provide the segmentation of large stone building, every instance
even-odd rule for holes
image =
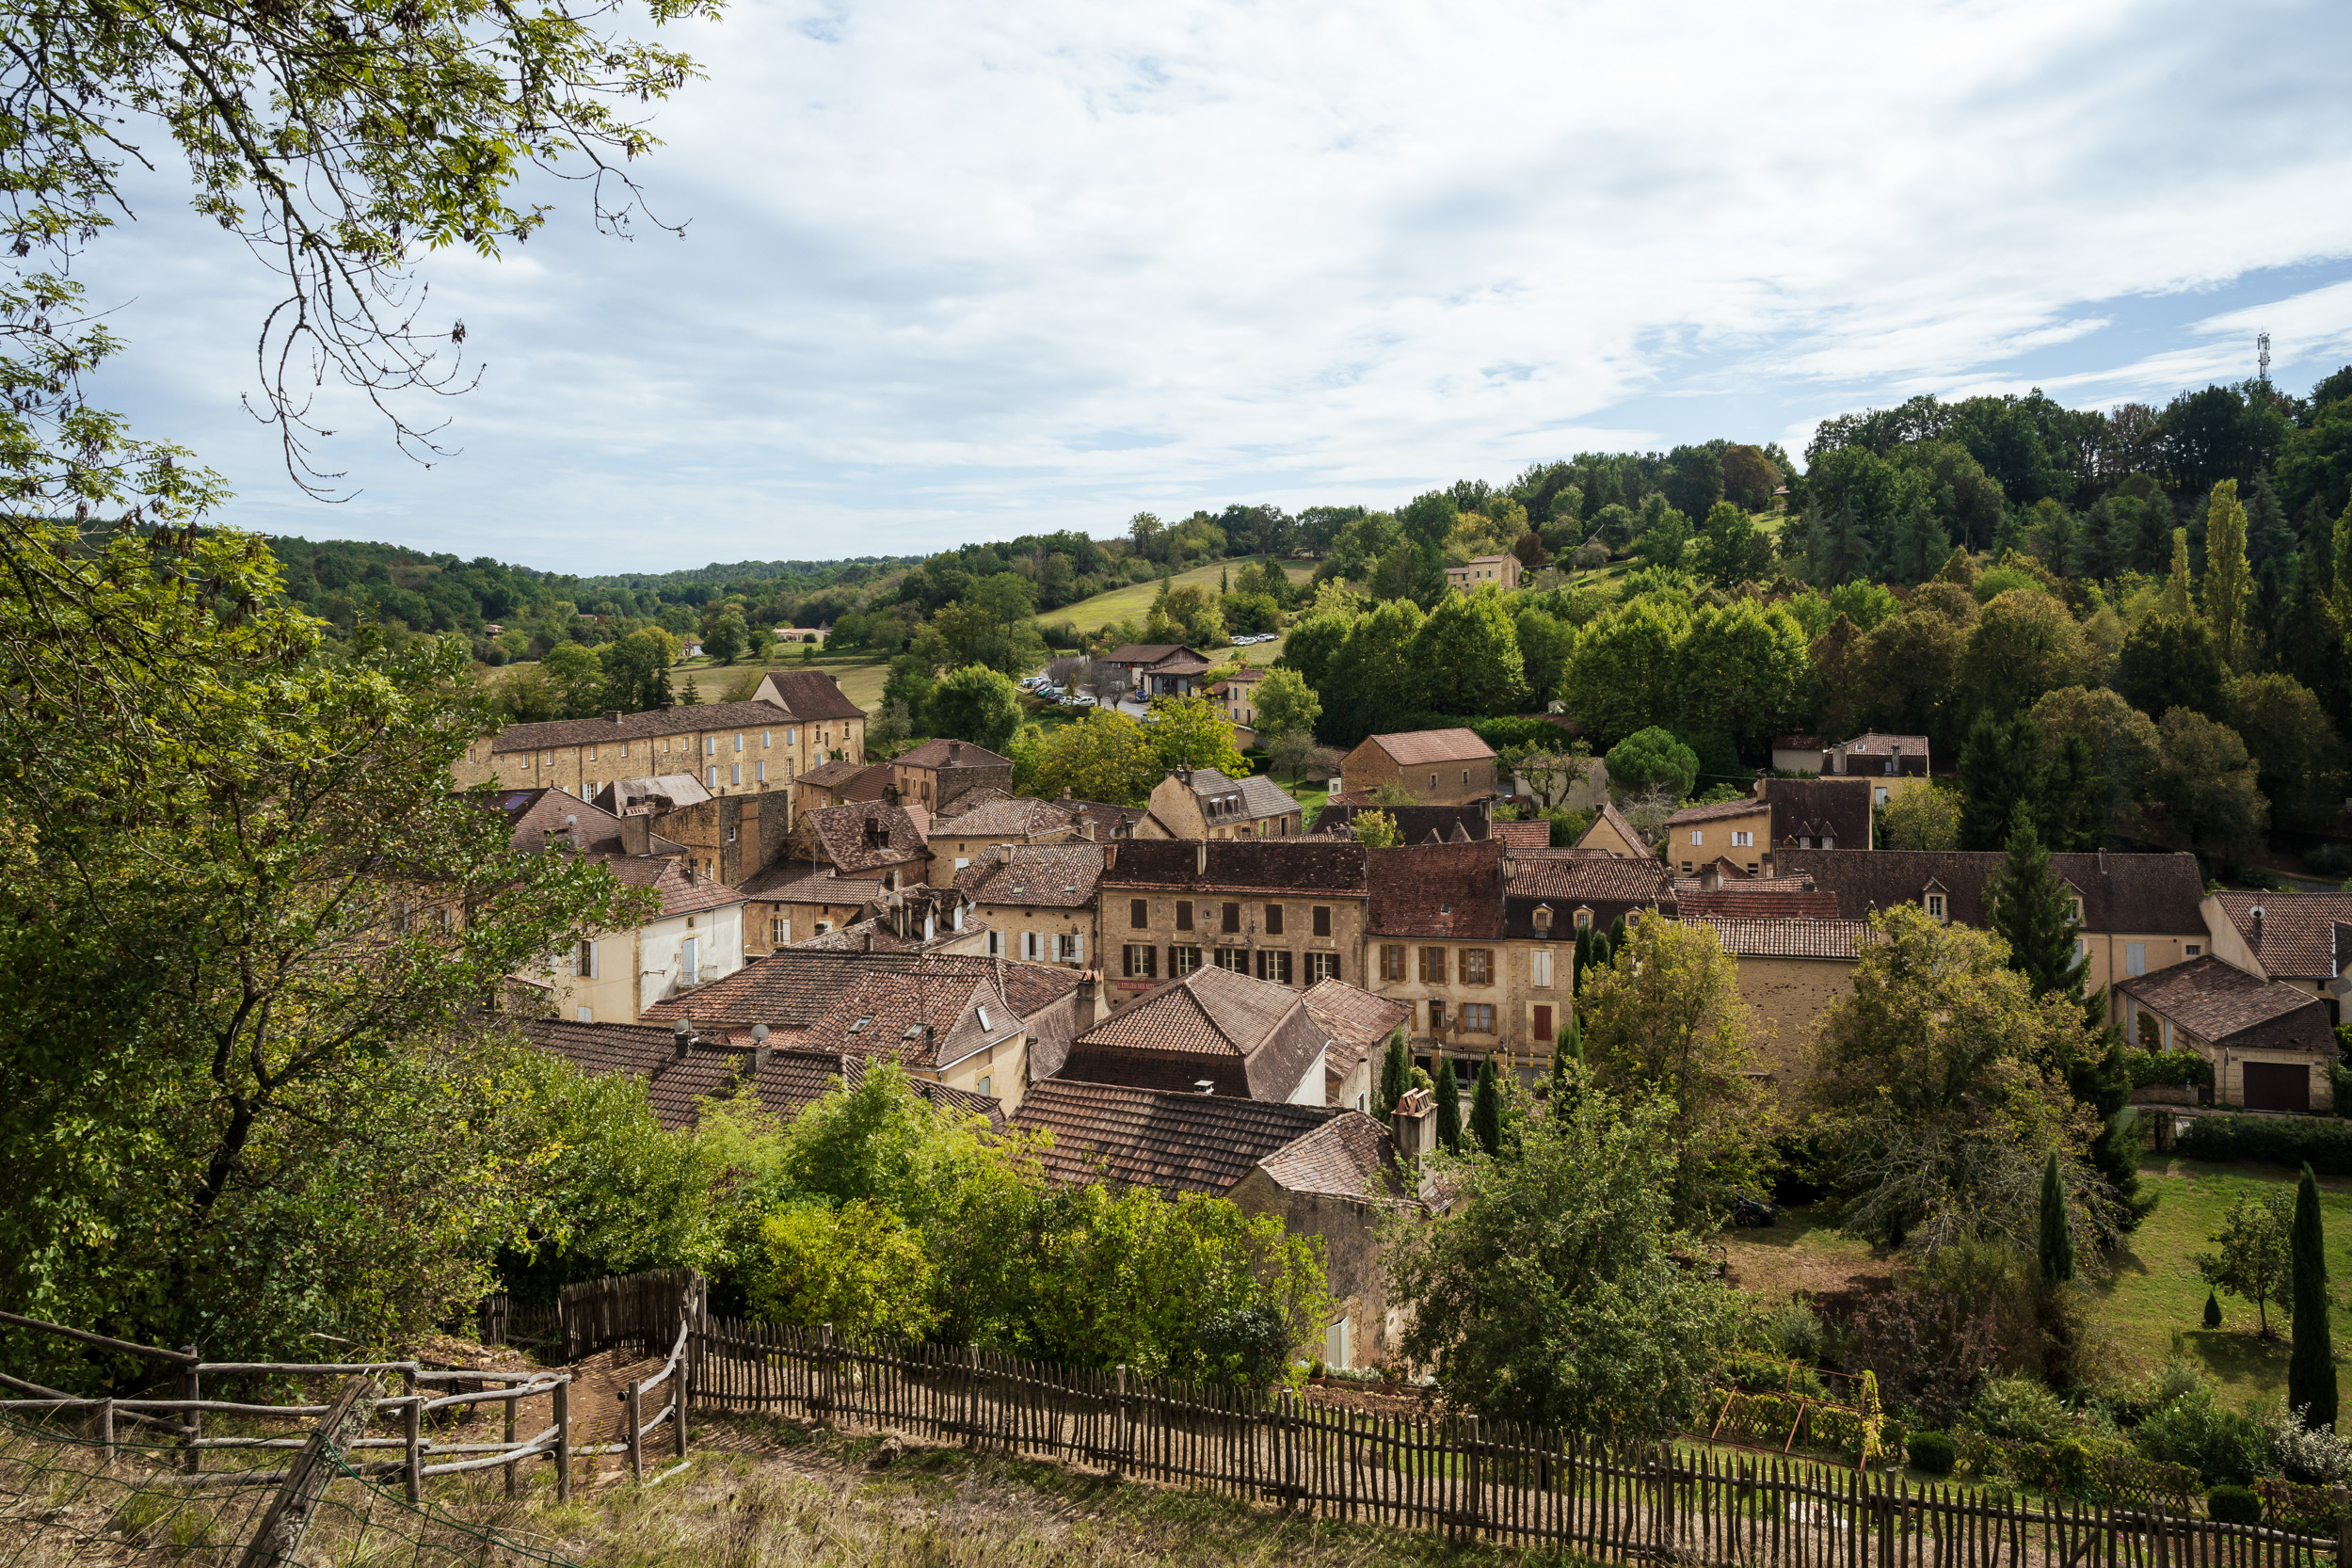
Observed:
[[[1802,1078],[1822,1011],[1842,997],[1852,994],[1852,973],[1871,935],[1867,921],[1769,912],[1759,915],[1685,915],[1683,924],[1709,929],[1736,961],[1740,999],[1758,1014],[1766,1026],[1755,1044],[1782,1083]]]
[[[933,739],[895,758],[888,763],[900,801],[927,808],[935,816],[951,814],[963,797],[982,790],[1011,793],[1013,766],[1010,760],[973,744],[952,739]]]
[[[1487,1055],[1525,1054],[1528,1039],[1521,1000],[1525,983],[1513,984],[1506,941],[1504,885],[1505,844],[1496,838],[1473,841],[1402,847],[1368,852],[1370,898],[1367,924],[1368,987],[1384,999],[1404,1002],[1412,1009],[1411,1038],[1423,1058],[1437,1050],[1470,1070]]]
[[[2293,985],[2323,1000],[2332,1023],[2352,1022],[2352,893],[2274,893],[2226,891],[2208,896],[2202,908],[2214,953],[2256,975]]]
[[[863,760],[865,713],[842,695],[835,679],[813,671],[769,672],[749,701],[680,706],[636,713],[610,712],[594,718],[512,725],[472,745],[452,772],[459,786],[491,783],[517,788],[554,788],[586,800],[616,781],[681,773],[694,776],[713,795],[788,790],[796,776],[829,760]]]
[[[929,816],[887,802],[864,802],[804,810],[784,841],[784,850],[742,883],[750,902],[750,951],[768,952],[822,935],[856,920],[880,895],[927,882],[929,856],[924,832]]]
[[[1365,849],[1352,842],[1309,838],[1286,840],[1128,840],[1102,845],[1106,861],[1100,884],[1102,963],[1113,1005],[1211,964],[1300,989],[1330,977],[1361,983],[1365,904],[1368,896]]]
[[[986,928],[986,952],[995,955],[1082,968],[1100,964],[1098,889],[1105,863],[1106,846],[1083,840],[1045,844],[996,843],[956,875],[955,885],[970,900],[976,920]]]
[[[1342,763],[1343,792],[1351,797],[1367,796],[1385,784],[1394,784],[1410,792],[1420,805],[1471,804],[1490,799],[1497,793],[1497,760],[1494,751],[1468,728],[1372,735],[1349,753]]]
[[[1271,779],[1257,775],[1233,779],[1214,768],[1170,770],[1150,793],[1148,813],[1137,826],[1136,837],[1201,840],[1295,838],[1303,832],[1303,807]]]

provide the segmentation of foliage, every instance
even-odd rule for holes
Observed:
[[[2159,757],[2147,789],[2152,813],[2177,842],[2203,854],[2242,854],[2260,843],[2269,807],[2257,787],[2255,771],[2244,744],[2234,731],[2196,712],[2177,708],[2168,711],[2158,724]]]
[[[2303,1486],[2339,1486],[2352,1480],[2352,1442],[2337,1432],[2332,1424],[2317,1418],[2316,1414],[2294,1403],[2291,1394],[2287,1404],[2269,1424],[2268,1436],[2275,1459],[2289,1480]]]
[[[1490,1158],[1499,1157],[1505,1150],[1505,1123],[1503,1098],[1492,1052],[1481,1058],[1477,1076],[1469,1126],[1480,1151]],[[1441,1084],[1440,1098],[1446,1097],[1446,1086]]]
[[[2334,1120],[2232,1115],[2199,1116],[2180,1138],[2179,1151],[2187,1158],[2222,1162],[2269,1163],[2294,1169],[2307,1162],[2320,1175],[2352,1175],[2352,1128]]]
[[[1164,772],[1151,731],[1132,717],[1106,709],[1096,709],[1075,723],[1062,726],[1044,737],[1038,747],[1032,793],[1055,799],[1065,790],[1077,798],[1130,807],[1143,805]]]
[[[2268,1338],[2267,1308],[2271,1304],[2292,1307],[2292,1270],[2289,1241],[2294,1202],[2283,1191],[2256,1194],[2242,1192],[2235,1195],[2220,1229],[2208,1238],[2218,1250],[2195,1256],[2200,1274],[2209,1285],[2257,1305],[2261,1337]]]
[[[2089,958],[2076,947],[2081,927],[2074,915],[2072,900],[2051,869],[2050,859],[2028,816],[2010,833],[2003,867],[1986,881],[1986,924],[2008,945],[2008,966],[2025,977],[2036,999],[2054,994],[2079,1000]]]
[[[2319,1196],[2312,1169],[2306,1164],[2298,1181],[2289,1244],[2292,1351],[2288,1375],[2287,1407],[2313,1427],[2333,1430],[2337,1417],[2338,1393],[2328,1321],[2330,1302]]]
[[[1437,1142],[1449,1155],[1461,1155],[1464,1130],[1457,1075],[1440,1048],[1433,1053],[1430,1071],[1435,1113]]]
[[[1608,752],[1604,760],[1612,787],[1631,794],[1662,784],[1678,799],[1688,796],[1699,772],[1696,753],[1665,729],[1654,727],[1627,736]]]
[[[2053,1148],[2046,1159],[2040,1197],[2037,1260],[2041,1280],[2047,1288],[2072,1282],[2075,1266],[2074,1248],[2057,1151]]]
[[[1350,823],[1351,831],[1356,842],[1368,849],[1396,848],[1401,842],[1401,832],[1394,816],[1388,812],[1373,808],[1365,808],[1355,813]]]
[[[1485,583],[1470,593],[1448,593],[1415,632],[1409,656],[1416,677],[1410,693],[1417,703],[1457,712],[1476,714],[1510,714],[1521,705],[1528,693],[1515,627],[1499,586]]]
[[[1016,683],[1000,671],[973,664],[954,670],[936,683],[929,706],[930,727],[934,734],[968,742],[1001,754],[1025,718]]]
[[[1295,731],[1312,732],[1322,712],[1321,704],[1309,683],[1297,670],[1278,667],[1269,671],[1256,685],[1253,700],[1258,732],[1267,735],[1281,737]]]
[[[1410,1089],[1411,1059],[1403,1033],[1401,1029],[1392,1032],[1385,1044],[1371,1102],[1374,1118],[1384,1125],[1393,1117],[1398,1103]]]
[[[1990,712],[1978,713],[1958,761],[1962,802],[1960,815],[1961,847],[1972,850],[2002,848],[2034,816],[2040,802],[2044,779],[2041,733],[2028,712],[2017,709],[2002,719]]]
[[[1987,1380],[1968,1410],[1967,1419],[1975,1429],[2002,1441],[2049,1444],[2070,1434],[2075,1428],[2074,1416],[2059,1398],[2039,1380],[2020,1374]]]
[[[1697,1250],[1696,1240],[1673,1228],[1666,1191],[1672,1168],[1661,1145],[1668,1108],[1592,1094],[1582,1097],[1571,1114],[1527,1124],[1514,1160],[1432,1161],[1455,1192],[1453,1206],[1436,1220],[1397,1216],[1383,1234],[1393,1295],[1409,1316],[1400,1349],[1411,1362],[1432,1366],[1449,1397],[1472,1411],[1622,1440],[1649,1437],[1694,1418],[1707,1397],[1704,1369],[1733,1333],[1736,1301],[1726,1287],[1677,1262],[1677,1252]]]
[[[2245,1485],[2270,1468],[2269,1442],[2260,1424],[2249,1416],[2223,1408],[2213,1386],[2193,1371],[2131,1431],[2134,1446],[2148,1459],[2193,1469],[2207,1484]]]
[[[1951,1436],[1939,1432],[1915,1432],[1909,1436],[1907,1447],[1909,1463],[1913,1467],[1930,1476],[1947,1476],[1953,1468],[1957,1451]]]
[[[936,1272],[918,1237],[891,1210],[862,1198],[833,1208],[811,1205],[790,1208],[768,1217],[760,1231],[765,1255],[751,1282],[750,1305],[757,1317],[810,1327],[827,1325],[857,1341],[921,1340],[935,1324]]]
[[[2206,1498],[2208,1515],[2216,1522],[2240,1525],[2260,1525],[2264,1519],[2263,1500],[2255,1492],[2242,1485],[2223,1484],[2213,1487]]]
[[[1892,792],[1887,806],[1880,808],[1876,834],[1881,847],[1891,850],[1916,851],[1943,851],[1960,848],[1962,809],[1961,797],[1956,790],[1934,784]]]
[[[1212,768],[1231,777],[1247,776],[1252,770],[1234,744],[1232,726],[1213,701],[1204,696],[1175,697],[1159,696],[1151,700],[1150,712],[1144,723],[1162,769],[1176,770]]]

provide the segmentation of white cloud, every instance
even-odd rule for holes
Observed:
[[[593,569],[919,548],[1029,526],[1112,528],[1129,512],[1243,499],[1391,501],[1427,485],[1596,445],[1768,434],[1868,400],[2013,381],[2150,396],[2243,361],[2241,310],[2196,316],[2195,298],[2256,270],[2352,258],[2352,116],[2327,72],[2349,29],[2329,7],[2018,3],[1873,6],[1247,7],[1201,1],[1156,8],[876,4],[743,7],[687,40],[712,76],[660,116],[668,147],[643,169],[664,214],[692,218],[687,240],[593,238],[566,186],[553,231],[506,264],[437,259],[435,304],[465,318],[489,376],[454,412],[460,459],[413,472],[358,417],[333,443],[368,494],[326,520],[272,486],[265,440],[232,419],[262,289],[190,222],[161,216],[107,259],[107,281],[133,294],[141,420],[194,436],[274,528],[374,536]],[[2352,282],[2304,291],[2265,319],[2302,344],[2352,342]],[[1724,395],[1766,410],[1751,428],[1715,428]],[[2154,315],[2162,341],[2100,347]]]

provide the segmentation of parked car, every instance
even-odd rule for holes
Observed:
[[[1752,1193],[1742,1193],[1735,1197],[1732,1204],[1732,1220],[1735,1226],[1748,1228],[1770,1227],[1776,1224],[1778,1213],[1778,1208],[1767,1199]]]

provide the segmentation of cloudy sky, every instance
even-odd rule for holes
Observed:
[[[456,456],[427,470],[399,456],[378,423],[340,411],[326,454],[358,493],[332,508],[301,498],[279,468],[275,441],[241,412],[268,283],[240,248],[184,216],[184,187],[157,183],[82,273],[133,347],[99,390],[145,431],[194,444],[239,490],[232,520],[314,537],[369,537],[584,573],[923,550],[1048,527],[1114,533],[1128,516],[1251,501],[1392,504],[1429,486],[1573,454],[1712,438],[1801,443],[1821,416],[1912,395],[2027,390],[2094,407],[2252,374],[2255,331],[2274,334],[2274,377],[2297,392],[2352,358],[2352,9],[2338,3],[1638,5],[865,4],[740,0],[723,24],[676,30],[710,75],[659,115],[667,147],[640,169],[661,216],[688,222],[686,237],[600,238],[568,186],[547,232],[499,263],[435,256],[429,313],[465,320],[481,386],[445,409]]]

